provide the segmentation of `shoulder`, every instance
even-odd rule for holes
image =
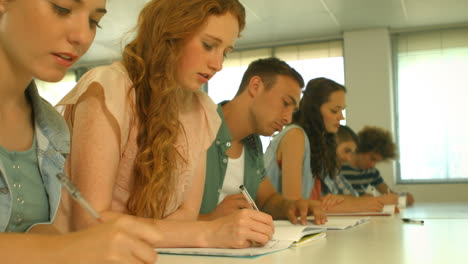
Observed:
[[[280,146],[285,144],[290,145],[288,144],[300,145],[298,144],[303,145],[306,139],[305,132],[301,127],[295,125],[293,126],[288,127],[281,133],[283,134],[281,139]]]
[[[103,93],[107,99],[116,100],[122,103],[121,101],[126,99],[128,92],[132,85],[132,84],[125,69],[121,63],[117,62],[107,66],[102,66],[94,68],[89,71],[82,76],[75,87],[58,103],[58,105],[75,104],[79,99],[91,86],[95,87],[97,86],[103,89]]]
[[[221,125],[221,119],[217,111],[217,106],[212,100],[205,92],[201,91],[197,91],[195,94],[200,106],[199,116],[202,120],[200,121],[204,122],[204,129],[203,134],[206,140],[203,144],[204,148],[208,148],[212,143],[215,139],[217,137],[218,131]]]

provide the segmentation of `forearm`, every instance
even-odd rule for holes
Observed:
[[[57,260],[54,256],[57,250],[59,249],[56,242],[57,236],[47,235],[23,234],[0,234],[0,254],[2,257],[2,263],[28,264],[33,263],[66,263],[65,259],[61,261]]]
[[[277,193],[275,193],[267,200],[261,208],[259,208],[261,211],[266,213],[270,215],[275,219],[285,219],[287,218],[287,214],[286,210],[287,204],[289,201]]]
[[[173,247],[217,247],[211,242],[213,241],[212,237],[213,229],[210,224],[212,222],[191,220],[169,219],[163,219],[159,220],[141,217],[137,217],[137,220],[151,224],[161,235],[161,239],[159,239],[151,246],[164,248]],[[101,213],[106,222],[107,221],[119,218],[124,216],[126,214],[109,211]]]
[[[368,198],[349,198],[344,200],[344,201],[329,208],[328,207],[327,213],[346,213],[361,212],[365,212],[378,211],[380,206],[376,205],[375,197],[370,197]]]

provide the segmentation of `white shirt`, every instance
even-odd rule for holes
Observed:
[[[229,158],[223,184],[218,200],[218,204],[222,202],[227,195],[236,194],[240,193],[239,186],[243,184],[244,180],[244,147],[242,147],[242,151],[240,157],[235,159]]]

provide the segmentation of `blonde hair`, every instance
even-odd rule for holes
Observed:
[[[236,0],[152,0],[144,7],[139,16],[136,37],[125,48],[123,54],[123,63],[133,84],[132,88],[135,92],[135,112],[139,122],[138,143],[138,152],[135,159],[134,169],[135,179],[127,205],[129,212],[138,216],[157,218],[162,218],[175,187],[174,174],[181,165],[185,167],[187,162],[175,147],[178,137],[185,134],[179,120],[180,102],[184,95],[184,90],[177,87],[176,79],[177,63],[181,56],[183,41],[192,35],[206,20],[210,15],[222,15],[229,12],[238,18],[239,32],[245,27],[245,11],[242,5]]]

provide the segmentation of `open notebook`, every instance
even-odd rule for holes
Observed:
[[[242,249],[232,249],[210,248],[158,248],[154,249],[159,253],[168,254],[197,255],[228,256],[238,257],[247,256],[255,256],[270,253],[288,248],[294,243],[300,241],[305,236],[326,231],[324,230],[326,229],[307,226],[288,224],[284,224],[289,222],[287,221],[274,221],[275,231],[272,241],[271,239],[264,247],[255,246]],[[323,235],[317,238],[317,239],[325,237]]]
[[[329,230],[341,230],[350,228],[357,225],[368,222],[371,219],[368,217],[328,217],[328,220],[326,224],[322,225],[318,225],[314,224],[313,220],[313,216],[309,216],[308,218],[308,222],[307,226],[313,228],[321,228]],[[284,225],[294,225],[289,222],[289,221],[282,220],[281,224]]]
[[[327,223],[323,225],[318,225],[314,224],[314,218],[312,217],[307,217],[308,223],[307,225],[311,227],[324,228],[328,230],[341,230],[346,229],[365,223],[369,222],[370,218],[368,217],[330,217],[329,215]]]

